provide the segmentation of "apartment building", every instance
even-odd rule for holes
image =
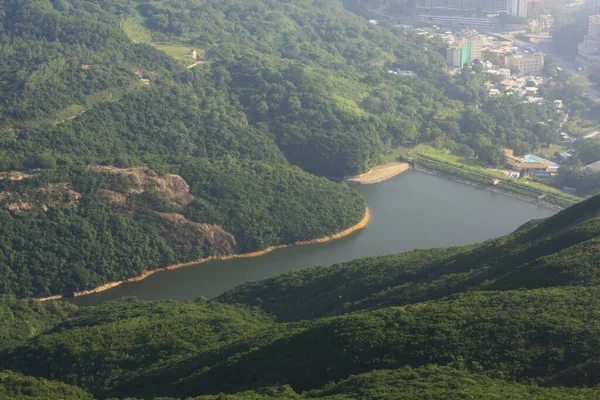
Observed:
[[[534,53],[514,54],[505,57],[505,62],[508,68],[520,72],[524,75],[537,75],[541,74],[544,64],[544,57],[542,53],[538,52]]]
[[[446,57],[447,63],[450,68],[461,68],[470,61],[471,48],[469,40],[464,38],[460,38],[448,47]]]
[[[482,49],[483,45],[482,40],[477,31],[469,29],[464,29],[460,32],[462,36],[470,41],[470,49],[469,62],[476,60],[482,60]]]
[[[588,34],[584,36],[584,41],[578,45],[578,57],[580,61],[587,64],[600,61],[600,15],[591,15],[588,19]]]

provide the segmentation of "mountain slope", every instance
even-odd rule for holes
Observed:
[[[527,224],[512,234],[477,245],[378,257],[326,268],[320,267],[244,285],[213,301],[181,302],[145,302],[127,298],[94,307],[76,309],[54,305],[15,307],[15,299],[8,298],[2,304],[22,321],[37,315],[36,332],[8,326],[9,338],[0,348],[0,368],[38,378],[51,379],[80,387],[99,397],[164,396],[176,398],[223,393],[241,397],[292,398],[337,396],[375,398],[382,395],[406,399],[415,387],[424,388],[423,396],[465,393],[487,396],[591,398],[599,394],[593,387],[600,381],[597,365],[600,354],[600,288],[595,279],[598,256],[593,251],[598,235],[599,198],[594,198],[544,220]],[[396,379],[398,385],[389,387],[389,381]],[[459,382],[448,388],[443,382]]]
[[[2,368],[80,386],[99,396],[162,396],[185,397],[204,393],[235,392],[288,383],[297,392],[319,388],[327,383],[369,371],[410,367],[416,368],[432,364],[454,366],[506,380],[549,382],[578,366],[584,367],[600,355],[600,308],[598,288],[553,288],[522,291],[477,292],[429,302],[299,322],[293,325],[277,323],[255,311],[217,304],[199,305],[169,302],[116,302],[80,311],[79,315],[41,334],[4,355]]]

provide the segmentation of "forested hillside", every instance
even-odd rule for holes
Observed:
[[[4,60],[0,72],[0,292],[25,297],[70,293],[143,274],[149,270],[205,257],[252,251],[332,235],[361,221],[366,205],[355,190],[315,175],[335,179],[362,172],[392,157],[398,146],[430,141],[494,166],[502,162],[501,147],[510,145],[519,154],[552,140],[557,134],[553,109],[542,105],[524,104],[514,99],[487,99],[481,91],[484,74],[467,70],[458,77],[447,76],[441,43],[388,26],[374,26],[345,10],[339,0],[267,1],[263,0],[189,1],[0,0],[0,51]],[[415,76],[400,77],[387,72],[397,68],[415,71]]]
[[[323,398],[374,398],[423,399],[437,398],[548,399],[585,399],[598,398],[600,342],[600,287],[597,281],[598,258],[595,244],[600,234],[600,197],[595,197],[547,219],[526,224],[513,234],[473,246],[414,252],[362,260],[329,267],[317,267],[242,286],[218,298],[193,302],[120,300],[82,309],[62,302],[37,303],[4,295],[0,303],[1,314],[9,321],[0,334],[0,370],[0,392],[16,398],[31,398],[40,391],[63,390],[73,398],[135,397],[140,398]],[[32,390],[19,397],[24,385]]]

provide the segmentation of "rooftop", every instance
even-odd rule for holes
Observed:
[[[600,171],[600,160],[593,163],[586,165],[586,169],[595,171],[596,172]]]
[[[523,157],[518,157],[514,155],[514,151],[511,149],[504,149],[504,153],[507,163],[513,167],[519,169],[557,169],[561,166],[553,162],[537,156],[530,154],[528,154]],[[599,166],[600,169],[600,163]]]

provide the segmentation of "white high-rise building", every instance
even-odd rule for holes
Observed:
[[[584,36],[584,42],[578,45],[578,59],[587,64],[600,61],[600,15],[591,15],[588,20],[589,21],[588,30],[588,34]]]
[[[523,18],[527,17],[528,7],[528,0],[510,0],[509,2],[510,10],[509,8],[510,15]]]

